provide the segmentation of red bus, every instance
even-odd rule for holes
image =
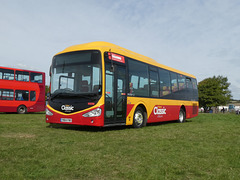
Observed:
[[[53,57],[52,64],[50,70],[50,95],[49,102],[46,108],[46,122],[54,124],[72,124],[77,125],[100,126],[131,125],[137,128],[143,127],[148,123],[176,120],[182,123],[187,119],[192,118],[198,115],[198,93],[196,77],[192,75],[158,63],[152,59],[129,50],[113,44],[105,42],[93,42],[85,44],[72,46],[60,52]]]
[[[13,68],[3,67],[0,66],[0,112],[16,112],[22,114],[29,112],[39,112],[45,110],[45,73],[36,71],[25,70]]]

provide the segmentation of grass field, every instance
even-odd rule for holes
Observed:
[[[107,179],[212,179],[240,179],[240,116],[233,114],[201,114],[197,117],[189,120],[185,123],[181,124],[177,123],[162,123],[149,125],[141,129],[135,129],[127,127],[104,128],[102,129],[86,127],[56,127],[50,128],[44,121],[45,114],[28,114],[24,115],[14,114],[0,114],[0,179]]]

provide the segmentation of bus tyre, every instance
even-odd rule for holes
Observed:
[[[178,122],[180,123],[184,123],[186,119],[186,115],[185,111],[181,108],[179,112],[179,117]]]
[[[146,125],[146,114],[141,107],[137,107],[134,114],[133,121],[133,127],[136,128],[140,128]]]
[[[17,109],[17,113],[20,114],[25,114],[27,112],[27,108],[23,105],[20,105]]]

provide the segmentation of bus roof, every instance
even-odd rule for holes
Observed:
[[[24,71],[30,72],[37,73],[45,74],[45,72],[38,71],[32,70],[21,69],[17,68],[7,67],[0,66],[1,69],[7,69],[11,70]]]
[[[85,50],[100,50],[103,52],[107,52],[111,51],[111,52],[126,56],[143,62],[148,64],[152,65],[169,70],[181,74],[191,77],[196,78],[196,77],[192,75],[178,70],[164,65],[159,63],[153,59],[140,54],[129,50],[114,44],[102,41],[95,41],[97,42],[93,42],[77,45],[71,46],[56,54],[56,55],[69,52]]]

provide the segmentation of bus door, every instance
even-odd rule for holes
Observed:
[[[106,125],[117,124],[126,124],[126,97],[127,99],[126,92],[126,68],[125,64],[123,65],[119,65],[113,62],[111,63],[106,63],[105,70],[106,68],[106,78],[105,105],[105,120],[104,124]]]

